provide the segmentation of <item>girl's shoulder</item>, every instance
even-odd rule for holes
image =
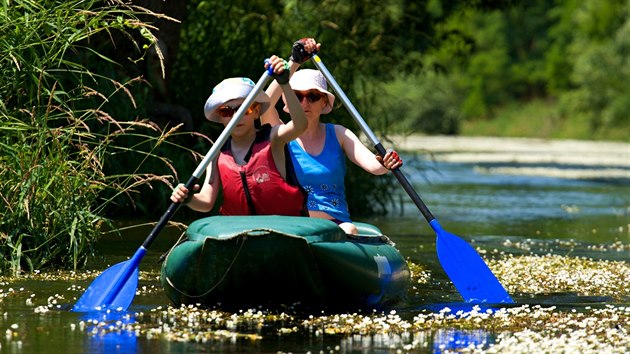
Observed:
[[[335,134],[336,137],[339,144],[342,148],[346,145],[346,142],[353,139],[353,135],[351,130],[342,125],[329,123],[329,124],[333,126]]]
[[[334,126],[334,131],[340,142],[346,139],[358,139],[356,134],[351,130],[342,125],[329,123]]]
[[[339,124],[330,123],[326,123],[327,126],[332,126],[335,132],[335,133],[339,135],[340,133],[342,134],[344,133],[349,129],[344,126]]]

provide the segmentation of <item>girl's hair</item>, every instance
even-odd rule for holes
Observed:
[[[260,115],[261,117],[263,112],[261,112],[260,113],[259,117],[254,120],[254,128],[257,130],[261,129],[262,125]],[[256,107],[260,107],[261,110],[262,108],[262,107],[259,102],[254,102],[254,104],[252,104],[252,106],[255,110]]]

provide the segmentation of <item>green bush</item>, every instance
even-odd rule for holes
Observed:
[[[630,107],[627,98],[630,94],[630,5],[614,4],[607,2],[588,1],[583,4],[573,22],[576,28],[574,40],[568,49],[573,61],[573,70],[570,78],[575,87],[561,94],[561,108],[565,116],[583,115],[588,118],[593,136],[600,136],[621,130],[621,138],[630,136],[630,126],[628,122],[628,114]]]
[[[167,138],[155,126],[144,121],[131,119],[116,119],[112,112],[104,109],[109,103],[126,101],[127,107],[135,104],[130,88],[137,79],[116,80],[108,70],[124,71],[119,65],[98,50],[105,39],[120,35],[124,37],[136,32],[151,46],[152,36],[147,26],[138,20],[136,10],[118,1],[41,1],[15,0],[0,11],[0,146],[0,241],[0,272],[9,271],[14,274],[51,267],[76,268],[82,265],[94,251],[94,244],[103,229],[111,226],[110,221],[102,216],[105,207],[110,200],[101,199],[104,190],[112,190],[114,195],[130,193],[139,185],[158,179],[168,182],[163,176],[133,173],[112,176],[105,174],[106,164],[113,154],[135,151],[147,158],[156,158],[168,164],[167,160],[159,158],[148,149],[131,148],[117,143],[124,136],[139,136],[156,148]]]
[[[379,100],[376,116],[388,117],[389,131],[406,134],[422,133],[429,134],[457,134],[462,114],[461,110],[463,96],[455,84],[452,76],[447,76],[430,71],[423,75],[402,77],[390,82],[382,84],[382,90]]]

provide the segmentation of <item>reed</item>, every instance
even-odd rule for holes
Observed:
[[[165,143],[174,131],[164,132],[146,120],[114,116],[112,106],[137,108],[131,87],[142,84],[141,79],[125,76],[123,67],[107,56],[105,48],[121,38],[140,48],[153,47],[155,42],[151,26],[138,19],[146,11],[119,1],[99,1],[1,0],[0,5],[0,202],[0,272],[20,273],[53,267],[78,269],[95,253],[94,244],[104,229],[112,229],[112,221],[103,216],[107,205],[120,195],[129,195],[140,185],[158,181],[170,184],[169,176],[135,171],[112,175],[106,175],[107,164],[119,153],[140,153],[142,163],[158,161],[173,170],[169,160],[156,153],[157,147]],[[142,147],[128,144],[130,140],[142,142]]]

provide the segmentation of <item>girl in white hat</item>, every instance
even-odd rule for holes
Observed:
[[[291,160],[288,156],[287,143],[296,138],[306,129],[307,124],[305,115],[295,94],[288,83],[288,67],[286,62],[277,56],[273,56],[265,67],[272,66],[274,74],[291,109],[291,121],[284,125],[271,126],[267,124],[260,126],[259,116],[270,106],[269,97],[263,92],[258,94],[253,104],[235,127],[216,160],[208,169],[205,182],[201,188],[196,184],[195,188],[198,192],[189,197],[189,192],[182,183],[176,187],[170,197],[173,202],[184,203],[192,209],[203,212],[212,211],[221,189],[224,197],[218,212],[223,215],[306,215],[304,192],[295,178]],[[252,80],[245,78],[230,78],[223,81],[216,86],[205,104],[204,111],[206,118],[226,126],[255,85]]]
[[[396,151],[390,151],[383,157],[374,154],[365,146],[352,131],[341,125],[320,122],[320,116],[332,112],[335,96],[327,90],[327,82],[319,70],[304,69],[296,71],[289,81],[307,117],[308,127],[297,139],[288,143],[298,180],[308,194],[307,206],[311,217],[325,218],[336,222],[346,233],[357,234],[358,230],[351,221],[345,196],[344,178],[346,170],[345,157],[366,171],[376,175],[381,175],[402,165],[402,161]],[[270,109],[263,117],[263,122],[273,124],[282,124],[275,109]],[[301,40],[309,53],[320,48],[313,39]],[[281,94],[273,85],[267,91],[271,99],[272,108]],[[285,92],[282,96],[285,103],[284,111],[290,113],[294,110],[289,103]],[[293,70],[301,63],[294,63],[290,62]]]

